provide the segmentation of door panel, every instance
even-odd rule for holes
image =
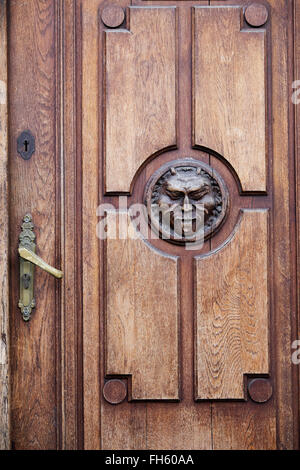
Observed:
[[[266,210],[256,211],[248,210],[242,212],[240,220],[231,239],[226,241],[219,249],[195,259],[196,307],[195,357],[196,371],[196,399],[245,399],[244,375],[256,374],[269,375],[269,302],[268,279],[268,214]]]
[[[283,0],[257,1],[262,7],[252,16],[248,1],[132,0],[69,0],[44,2],[29,0],[26,4],[10,1],[10,41],[14,56],[10,61],[11,145],[11,213],[12,399],[12,434],[15,448],[158,449],[270,449],[297,448],[297,372],[291,364],[290,349],[295,333],[295,274],[293,216],[295,209],[293,170],[293,123],[289,92],[293,62],[287,51],[292,50],[293,2]],[[36,276],[37,307],[29,324],[24,324],[17,307],[18,264],[16,227],[30,210],[37,229],[39,254],[66,273],[61,286],[40,272]],[[176,225],[174,221],[171,240],[165,238],[163,221],[148,210],[154,200],[166,208],[170,197],[184,214],[186,197],[194,200],[191,218],[180,226],[181,238],[176,240]],[[36,152],[27,163],[16,154],[16,139],[25,126],[36,135]],[[24,43],[17,39],[19,29],[29,26],[38,28],[37,42],[26,36],[27,59],[34,67],[26,70],[17,58],[23,54]],[[204,243],[186,242],[199,210],[204,216]],[[134,204],[145,205],[139,216],[147,228],[142,237],[129,209]],[[99,226],[106,220],[105,239],[99,239]],[[156,226],[155,236],[147,239],[150,221]],[[24,192],[24,181],[34,181],[32,192]],[[132,237],[116,237],[120,226]],[[200,194],[198,207],[191,193]],[[30,100],[22,82],[29,83]],[[35,76],[42,75],[37,88]]]
[[[127,135],[134,152],[126,159],[123,141],[109,158],[117,154],[132,169],[125,186],[117,186],[115,170],[114,192],[106,186],[101,173],[102,163],[107,178],[107,96],[118,96],[119,107],[125,98],[120,96],[120,88],[111,78],[107,89],[107,39],[116,37],[124,58],[122,75],[123,91],[127,90],[129,106],[150,114],[152,123],[161,121],[161,110],[157,103],[157,92],[147,80],[141,80],[145,88],[140,92],[137,84],[132,104],[131,74],[149,75],[148,63],[138,62],[145,52],[144,37],[136,38],[134,52],[127,44],[127,35],[112,29],[101,21],[104,3],[95,2],[93,9],[100,12],[99,41],[94,51],[103,69],[95,85],[99,98],[98,116],[100,131],[97,138],[100,165],[99,188],[99,202],[113,204],[117,209],[120,202],[118,198],[124,191],[131,192],[126,205],[144,202],[146,188],[154,174],[173,161],[184,160],[188,157],[207,164],[222,176],[229,193],[229,210],[217,233],[205,241],[203,248],[194,253],[161,239],[147,240],[149,244],[163,253],[180,259],[181,273],[179,277],[180,301],[179,319],[181,325],[179,338],[180,398],[177,403],[159,403],[149,399],[144,403],[138,403],[132,392],[134,377],[128,376],[125,370],[109,374],[106,365],[105,353],[116,347],[117,339],[107,334],[117,322],[107,320],[111,286],[101,284],[100,328],[106,345],[99,352],[101,382],[100,391],[114,378],[127,382],[127,399],[119,405],[112,405],[101,396],[101,438],[103,448],[181,448],[275,448],[281,420],[278,413],[274,351],[276,338],[274,326],[274,280],[272,266],[274,210],[273,202],[282,183],[277,180],[274,148],[284,150],[285,139],[272,147],[274,132],[271,116],[278,98],[275,82],[271,80],[271,60],[279,65],[283,51],[278,57],[272,45],[271,26],[288,6],[284,3],[271,5],[267,23],[257,28],[247,24],[244,18],[246,2],[237,2],[231,7],[224,3],[229,8],[212,8],[208,2],[174,2],[171,9],[168,2],[134,1],[117,3],[125,9],[125,22],[119,27],[135,34],[132,18],[139,14],[145,36],[148,26],[147,19],[148,9],[158,25],[169,10],[177,17],[178,26],[175,30],[178,53],[178,70],[170,65],[170,56],[167,47],[175,33],[172,27],[169,37],[155,47],[156,33],[152,36],[152,47],[159,51],[159,62],[152,57],[151,76],[159,76],[161,64],[167,64],[176,77],[178,137],[174,140],[159,142],[160,147],[147,147],[148,138],[156,142],[165,136],[165,122],[170,132],[174,127],[173,111],[166,112],[157,136],[144,131],[144,117],[134,123],[126,119]],[[153,319],[156,313],[156,295],[142,290],[148,298],[146,310]],[[261,392],[264,403],[258,403],[251,387],[254,379],[262,379],[255,386],[267,389]],[[103,245],[100,239],[100,280],[107,267]],[[127,298],[116,293],[119,303],[115,313],[124,310]],[[131,277],[131,263],[125,263],[121,276]],[[141,141],[144,149],[136,152],[141,158],[132,166],[131,161]],[[137,54],[131,60],[134,70],[127,71],[127,54]],[[101,136],[101,121],[106,118],[106,122],[102,149]],[[138,269],[148,273],[151,263],[145,266],[141,259]],[[152,382],[160,383],[161,374],[151,375]],[[247,430],[244,435],[239,435],[239,423]],[[169,98],[168,105],[175,109],[174,100]],[[139,309],[133,307],[134,317],[138,317]],[[186,419],[192,424],[185,429]],[[172,345],[165,344],[169,353]],[[123,122],[117,127],[122,132]],[[120,120],[120,113],[113,118]],[[87,89],[83,78],[83,90]],[[240,224],[240,209],[243,214]],[[144,398],[147,389],[144,383]],[[84,2],[82,13],[85,18]]]
[[[252,28],[246,23],[242,9],[238,6],[213,8],[195,7],[193,12],[194,18],[194,56],[193,60],[194,68],[194,100],[193,145],[204,146],[217,152],[229,161],[236,172],[240,180],[243,191],[266,191],[266,162],[267,154],[266,129],[266,63],[267,33],[265,28]]]
[[[106,192],[130,192],[133,178],[141,166],[149,156],[168,147],[176,147],[177,143],[176,109],[177,105],[176,80],[177,64],[177,45],[176,8],[139,8],[131,7],[127,14],[127,23],[130,29],[109,29],[104,32],[105,48],[105,60],[104,72],[105,80],[105,131],[104,140],[105,144]],[[125,158],[117,158],[121,154]],[[158,49],[157,44],[161,45]]]
[[[123,240],[115,239],[114,232],[117,225],[117,215],[108,213],[107,222],[108,231],[106,246],[106,287],[107,297],[106,320],[106,375],[110,376],[119,375],[131,376],[131,400],[179,400],[179,330],[180,326],[179,309],[179,258],[164,255],[135,237],[135,229],[126,212],[119,217],[119,224],[125,225],[134,237]]]

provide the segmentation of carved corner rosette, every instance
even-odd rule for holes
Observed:
[[[206,240],[214,235],[224,222],[229,206],[229,195],[228,190],[221,176],[211,166],[192,158],[185,158],[165,164],[153,174],[146,186],[144,198],[147,208],[149,224],[161,238],[171,243],[182,244],[192,243],[201,240]]]

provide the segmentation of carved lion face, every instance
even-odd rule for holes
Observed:
[[[212,176],[213,170],[204,164],[197,163],[193,166],[188,164],[191,160],[187,160],[185,165],[177,164],[168,168],[150,185],[151,198],[148,193],[148,207],[151,199],[151,215],[155,220],[164,238],[169,238],[173,241],[183,242],[206,237],[220,222],[223,219],[226,207],[224,207],[221,189],[216,179]]]

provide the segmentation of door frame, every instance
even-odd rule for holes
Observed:
[[[294,149],[295,161],[295,205],[296,209],[295,213],[296,229],[295,233],[296,241],[296,289],[297,289],[296,296],[296,318],[297,326],[296,337],[295,339],[300,340],[300,99],[298,104],[293,106],[292,112],[294,120],[294,131],[295,145]],[[293,42],[294,58],[293,81],[300,80],[300,0],[294,0],[294,38]],[[300,417],[300,365],[297,365],[298,370],[297,372],[298,380],[298,412]]]
[[[89,220],[92,215],[92,226],[96,220],[96,214],[88,207],[84,210],[84,196],[85,192],[91,196],[89,182],[84,178],[79,194],[75,197],[71,191],[72,181],[82,176],[78,175],[79,161],[63,158],[68,154],[78,155],[77,148],[84,146],[86,155],[89,150],[89,142],[76,119],[77,104],[73,97],[81,93],[76,78],[76,70],[83,65],[83,73],[90,73],[92,69],[84,70],[84,64],[77,50],[76,22],[81,23],[76,5],[76,0],[58,0],[56,8],[57,52],[57,84],[60,114],[57,120],[59,138],[57,148],[62,159],[62,166],[61,170],[64,174],[64,192],[60,192],[60,201],[64,208],[63,235],[69,238],[63,243],[62,256],[66,261],[70,256],[75,256],[77,267],[76,272],[81,273],[80,263],[86,256],[98,258],[97,250],[87,238],[78,257],[77,249],[82,237],[77,228],[84,225],[81,214],[77,215],[78,226],[72,219],[68,220],[67,215],[75,210],[79,203],[83,210],[84,218]],[[7,58],[8,54],[7,31],[7,12],[8,0],[0,0],[0,120],[1,124],[0,141],[0,266],[0,398],[0,449],[10,449],[10,414],[9,333],[9,238],[8,234],[9,218],[8,210],[9,204],[8,143]],[[82,323],[78,326],[75,313],[80,302],[83,306],[97,307],[98,299],[93,294],[94,287],[81,299],[77,298],[71,305],[75,315],[66,315],[66,308],[76,289],[87,286],[83,279],[89,274],[84,271],[83,276],[78,275],[72,282],[71,290],[66,283],[62,295],[61,348],[65,370],[69,370],[68,376],[61,370],[61,389],[66,390],[65,384],[71,380],[76,388],[77,373],[75,369],[72,355],[75,347],[76,365],[85,370],[85,381],[96,372],[91,368],[86,368],[94,341],[98,341],[99,329],[86,318],[82,318]],[[297,258],[297,273],[290,267],[283,273],[290,277],[297,276],[296,282],[297,290],[292,286],[290,292],[295,298],[296,311],[294,316],[292,312],[285,313],[294,318],[296,327],[290,333],[293,339],[300,339],[299,327],[300,323],[300,275],[300,234],[300,104],[294,106],[290,98],[294,90],[289,87],[288,103],[289,120],[289,125],[295,129],[289,132],[289,142],[290,154],[295,156],[291,163],[290,176],[295,178],[290,187],[289,204],[296,209],[290,212],[290,222],[291,242],[295,242],[295,250],[290,254]],[[85,430],[85,448],[95,448],[99,446],[96,429],[99,423],[99,390],[82,391],[85,410],[78,410],[76,397],[62,396],[61,402],[63,418],[61,424],[62,434],[60,438],[62,448],[76,448],[78,442],[83,440],[83,436],[79,436],[76,412],[85,415],[88,424]],[[294,28],[287,40],[288,51],[294,51],[294,61],[291,54],[289,61],[289,74],[291,83],[300,79],[300,0],[291,0],[290,11],[294,19]],[[291,344],[286,344],[286,337],[275,328],[277,348],[281,353],[277,355],[277,372],[283,374]],[[279,414],[282,418],[278,424],[279,440],[282,444],[282,449],[287,439],[284,418],[285,411],[282,409]],[[75,338],[79,328],[89,336],[89,340],[79,348]],[[89,111],[92,116],[96,114],[95,103],[91,99],[89,106],[84,96],[80,96],[81,103],[90,107]],[[85,159],[83,171],[88,175],[97,161]],[[300,389],[300,366],[294,366],[291,372]],[[284,299],[283,291],[285,286],[278,281],[281,291],[277,293],[280,298],[282,310]],[[276,247],[284,237],[285,227],[280,227]],[[290,391],[282,389],[279,391],[281,404]],[[98,409],[89,407],[89,397],[93,392],[93,403],[98,402]],[[278,197],[274,202],[279,211],[283,199]],[[275,269],[283,268],[282,261],[275,261]],[[83,349],[83,364],[79,364],[79,356]],[[300,399],[299,395],[292,398],[297,401],[299,412]],[[278,179],[282,169],[277,167]],[[77,135],[83,136],[83,143]],[[294,417],[295,427],[299,425]],[[97,133],[96,127],[92,132]],[[289,259],[290,253],[285,254]],[[97,199],[96,191],[93,195]],[[70,279],[67,273],[66,279]]]
[[[0,284],[1,288],[0,293],[0,399],[0,449],[10,449],[10,414],[9,407],[10,403],[9,394],[9,292],[8,265],[8,225],[9,221],[8,210],[8,117],[7,86],[7,0],[0,0],[0,121],[1,125],[0,134],[0,236]]]

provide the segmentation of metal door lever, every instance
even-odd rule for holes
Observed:
[[[18,252],[19,250],[20,257],[25,260],[29,261],[34,264],[38,266],[45,271],[52,275],[56,278],[61,279],[63,276],[63,272],[53,267],[48,264],[32,251],[24,247],[19,247]]]
[[[24,321],[30,321],[32,310],[36,305],[34,297],[34,265],[36,265],[48,273],[59,279],[63,278],[63,272],[51,266],[47,263],[35,253],[36,246],[34,242],[36,237],[33,230],[34,226],[32,222],[32,216],[28,214],[23,218],[22,230],[19,237],[19,245],[18,252],[20,256],[20,297],[19,304]]]

